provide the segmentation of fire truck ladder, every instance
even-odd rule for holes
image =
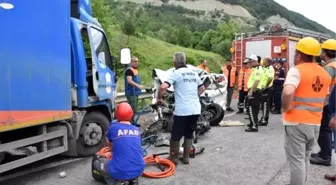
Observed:
[[[301,28],[297,28],[290,27],[286,28],[285,29],[289,37],[290,36],[299,38],[308,37],[312,37],[322,42],[326,40],[331,38],[331,36],[326,34],[321,33],[309,30]]]
[[[235,36],[235,63],[237,67],[242,65],[243,53],[243,41],[245,33],[239,33],[241,34],[236,33]],[[240,63],[237,63],[238,62]]]

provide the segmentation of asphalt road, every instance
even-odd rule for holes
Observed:
[[[246,133],[243,126],[229,127],[214,127],[204,136],[200,138],[198,146],[205,147],[205,152],[192,159],[190,165],[179,165],[175,175],[171,177],[163,179],[150,179],[140,178],[140,185],[283,185],[288,183],[289,177],[289,172],[284,150],[284,128],[282,125],[280,115],[271,115],[269,127],[261,127],[258,133]],[[87,158],[75,162],[30,174],[4,182],[0,182],[1,185],[98,185],[102,183],[94,181],[91,175],[91,159]],[[331,167],[312,166],[312,168],[307,185],[331,185],[331,183],[323,179],[324,174],[328,172],[336,172],[335,162]],[[223,120],[229,120],[246,122],[243,115],[230,115]],[[168,151],[167,147],[153,148],[149,152]],[[65,171],[67,175],[65,178],[60,178],[58,173]],[[232,104],[236,104],[235,100]],[[336,160],[334,155],[334,161]]]

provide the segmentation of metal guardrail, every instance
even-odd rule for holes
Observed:
[[[139,95],[138,99],[142,101],[142,103],[145,99],[152,98],[152,93],[149,93],[144,90],[143,90],[141,95]],[[124,92],[120,93],[117,93],[117,96],[116,103],[126,102],[127,100],[126,96]]]

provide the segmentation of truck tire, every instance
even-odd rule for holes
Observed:
[[[107,117],[103,114],[99,112],[91,112],[86,115],[85,116],[82,122],[81,127],[79,132],[79,136],[76,142],[77,153],[79,157],[83,157],[92,156],[97,152],[105,145],[106,137],[106,133],[109,127],[110,122],[109,121]]]

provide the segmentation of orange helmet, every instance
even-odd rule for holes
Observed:
[[[133,116],[133,112],[132,108],[129,103],[124,102],[122,103],[120,103],[116,108],[116,112],[115,110],[116,115],[116,119],[120,121],[129,121],[131,120]]]

